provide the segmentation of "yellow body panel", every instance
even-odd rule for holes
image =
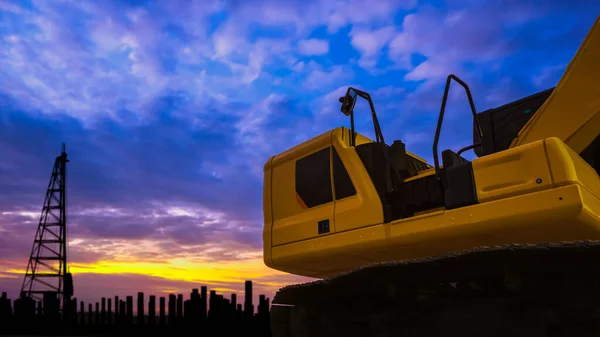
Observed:
[[[406,219],[398,220],[385,224],[379,223],[354,229],[277,246],[265,246],[265,263],[270,267],[294,274],[320,278],[330,276],[372,263],[423,257],[457,251],[477,246],[593,239],[600,239],[600,178],[593,169],[558,138],[550,138],[476,159],[472,162],[479,204],[451,210],[432,211]],[[348,216],[347,224],[336,218],[336,230],[359,222]],[[353,167],[347,165],[348,171],[354,171]],[[371,213],[382,207],[372,208]]]
[[[268,167],[265,165],[265,175],[269,176],[270,196],[263,206],[265,212],[271,212],[271,219],[270,223],[265,222],[265,228],[271,228],[271,246],[278,246],[315,237],[319,235],[315,224],[321,220],[330,219],[330,233],[320,235],[330,235],[334,233],[354,229],[360,226],[376,224],[383,222],[383,217],[380,201],[376,191],[369,181],[369,177],[354,149],[349,146],[350,131],[345,128],[338,128],[327,132],[271,158]],[[295,189],[295,161],[330,146],[333,146],[344,163],[347,163],[348,173],[357,191],[356,195],[329,203],[306,209],[298,202]],[[371,142],[371,140],[361,135],[357,135],[357,144]],[[333,183],[333,169],[332,171],[331,179]],[[335,188],[333,196],[335,201]]]
[[[552,182],[550,170],[547,164],[546,153],[543,140],[520,147],[517,151],[512,151],[504,152],[500,155],[498,154],[486,156],[473,160],[472,164],[478,201],[485,202],[522,194],[546,189],[552,187]]]
[[[305,210],[297,200],[295,185],[295,166],[296,160],[331,146],[331,136],[334,131],[329,131],[287,151],[273,158],[271,167],[272,183],[272,194],[271,203],[273,211],[272,238],[272,245],[275,246],[303,240],[317,236],[317,229],[314,225],[317,221],[329,219],[333,224],[334,206],[332,202]],[[335,225],[332,225],[332,234],[334,231]]]
[[[512,142],[511,147],[518,146],[549,137],[557,137],[563,140],[575,153],[580,153],[597,137],[600,123],[600,16],[591,29],[551,95],[532,117],[519,133],[517,138]]]
[[[299,275],[320,278],[331,276],[370,263],[426,257],[470,248],[476,246],[487,246],[511,243],[532,243],[553,241],[588,240],[600,240],[600,200],[579,185],[574,184],[548,190],[494,201],[486,203],[453,210],[436,212],[412,218],[324,237],[273,248],[273,263],[271,267]]]
[[[350,133],[348,129],[344,128],[339,128],[334,130],[332,137],[332,142],[342,161],[345,165],[351,180],[357,192],[354,196],[335,201],[334,206],[334,220],[336,233],[371,225],[378,224],[383,222],[383,213],[380,200],[376,190],[370,182],[369,176],[354,148],[349,146],[348,137]],[[370,141],[365,137],[361,137],[361,142],[365,142]]]
[[[271,182],[272,178],[272,172],[271,168],[273,159],[275,157],[270,157],[264,167],[263,190],[263,196],[270,196],[267,198],[263,198],[263,210],[264,226],[262,238],[263,238],[263,246],[268,247],[272,247],[272,241],[273,211],[271,206],[272,186]],[[272,265],[271,249],[264,249],[263,256],[266,265]]]

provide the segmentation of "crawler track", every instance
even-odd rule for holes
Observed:
[[[562,243],[484,247],[432,258],[375,264],[327,279],[283,288],[274,297],[271,319],[273,337],[367,336],[595,336],[600,334],[600,241],[579,241]]]

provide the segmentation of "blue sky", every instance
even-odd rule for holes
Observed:
[[[212,263],[224,265],[229,260],[260,266],[262,218],[261,197],[263,164],[268,157],[331,128],[350,124],[339,111],[338,99],[350,85],[372,93],[386,140],[403,139],[409,150],[431,161],[432,139],[446,76],[452,72],[469,83],[479,112],[554,86],[600,11],[600,3],[593,1],[422,1],[360,0],[140,1],[33,1],[0,0],[0,170],[0,263],[6,268],[23,268],[33,237],[37,218],[53,160],[64,140],[72,160],[69,167],[70,237],[77,242],[71,248],[75,262],[91,265],[101,262],[144,261],[150,263]],[[454,86],[440,146],[456,150],[471,143],[472,127],[464,91]],[[266,293],[296,278],[252,269]],[[357,104],[357,131],[372,135],[367,104]],[[230,282],[232,278],[199,276],[193,281]],[[12,287],[21,280],[0,275],[0,286]],[[156,276],[173,283],[179,279],[157,271]],[[222,289],[238,289],[230,283]],[[149,254],[149,245],[158,249]]]

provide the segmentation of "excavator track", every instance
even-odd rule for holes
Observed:
[[[274,297],[271,318],[272,337],[368,336],[595,336],[600,334],[600,241],[577,241],[573,242],[482,247],[436,257],[374,264],[326,279],[284,287]]]

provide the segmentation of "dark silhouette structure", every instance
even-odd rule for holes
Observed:
[[[54,302],[59,303],[55,313],[47,313],[54,315],[68,307],[70,299],[73,295],[73,284],[72,277],[67,268],[67,237],[66,226],[67,222],[66,207],[66,163],[69,162],[65,149],[65,145],[63,142],[61,155],[56,158],[48,186],[45,199],[27,267],[20,294],[21,298],[30,298],[36,301],[42,300],[46,304],[46,308],[54,308]],[[53,265],[58,263],[58,269]]]
[[[245,296],[244,309],[244,313],[247,317],[251,316],[254,311],[254,308],[252,302],[252,297],[253,299],[252,292],[252,281],[246,281],[245,284]]]
[[[39,335],[80,335],[91,334],[130,335],[134,334],[145,335],[185,335],[191,332],[203,336],[216,336],[232,333],[255,336],[270,336],[269,325],[269,299],[260,294],[256,313],[249,308],[254,308],[252,301],[252,282],[246,281],[245,286],[245,296],[244,311],[235,293],[228,299],[212,290],[207,292],[206,287],[192,289],[189,298],[184,301],[183,294],[169,294],[167,312],[165,308],[166,297],[159,297],[158,316],[156,312],[156,296],[150,295],[146,303],[143,291],[138,293],[136,311],[134,315],[133,296],[126,296],[125,302],[115,296],[115,308],[113,312],[111,298],[102,298],[97,302],[87,304],[87,314],[84,310],[86,307],[83,301],[79,302],[79,312],[77,312],[77,299],[70,299],[61,317],[56,297],[50,294],[38,302],[31,298],[18,298],[13,304],[4,292],[0,298],[0,335],[34,334]]]
[[[144,318],[145,320],[144,311],[144,293],[142,292],[138,292],[137,305],[137,318],[136,323],[139,324],[143,324],[145,323]]]

